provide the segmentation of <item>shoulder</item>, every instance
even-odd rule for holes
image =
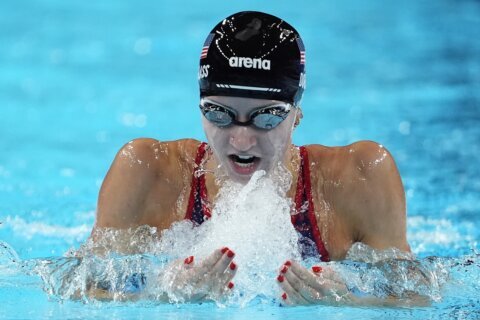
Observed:
[[[173,141],[162,142],[154,139],[140,138],[131,141],[122,146],[118,152],[102,184],[99,194],[96,227],[114,227],[121,228],[135,226],[142,222],[151,220],[149,214],[155,206],[155,212],[170,212],[171,203],[175,203],[179,192],[184,188],[183,179],[177,179],[192,171],[192,167],[188,163],[189,159],[193,157],[200,142],[188,139]],[[158,198],[157,194],[162,194],[164,198]]]
[[[355,176],[359,177],[367,175],[372,176],[378,175],[383,176],[383,174],[391,171],[396,172],[396,166],[392,156],[388,150],[381,144],[371,141],[359,141],[346,146],[328,147],[321,145],[312,145],[306,146],[310,157],[310,162],[319,163],[318,167],[326,179],[338,179],[344,176],[354,177]]]
[[[341,147],[328,148],[328,151],[324,151],[327,168],[322,168],[331,174],[325,174],[324,179],[338,181],[341,189],[353,199],[357,196],[364,199],[367,196],[372,197],[372,192],[377,192],[377,196],[391,192],[397,193],[403,192],[403,188],[397,167],[391,153],[381,144],[371,141],[360,141],[349,145]],[[331,167],[329,171],[328,165]]]
[[[315,159],[311,160],[320,164],[321,188],[326,198],[338,215],[342,216],[352,231],[354,241],[360,241],[378,248],[393,246],[403,249],[407,248],[405,237],[405,202],[403,185],[397,168],[393,158],[389,151],[382,145],[372,141],[360,141],[350,145],[339,147],[311,147]]]
[[[355,167],[355,171],[360,175],[365,175],[370,177],[374,177],[378,175],[379,178],[390,176],[390,174],[398,174],[398,171],[391,153],[382,145],[372,141],[360,141],[345,147],[344,152],[350,154],[350,165]]]
[[[114,162],[118,162],[129,168],[151,171],[154,170],[159,170],[164,172],[170,168],[189,162],[191,158],[195,156],[196,150],[200,142],[193,139],[183,139],[172,141],[161,141],[149,138],[137,138],[123,145],[118,152]]]

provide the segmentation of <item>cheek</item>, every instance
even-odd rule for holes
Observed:
[[[295,117],[289,114],[289,117],[282,122],[279,126],[270,132],[268,134],[269,139],[277,151],[278,152],[283,152],[286,148],[291,142],[291,137],[293,129],[293,124]]]
[[[224,130],[217,127],[204,118],[203,117],[202,122],[204,130],[207,140],[208,144],[215,149],[215,148],[225,146],[228,142],[228,135]]]

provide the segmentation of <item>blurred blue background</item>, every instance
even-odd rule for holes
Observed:
[[[321,317],[338,319],[407,318],[478,318],[478,258],[480,235],[478,220],[480,209],[480,2],[471,0],[385,0],[213,1],[120,1],[0,0],[0,295],[2,303],[0,318],[70,318],[105,317],[190,319],[199,316],[206,318],[272,318],[276,319]],[[396,159],[405,186],[408,208],[408,238],[414,252],[421,258],[431,255],[451,258],[453,281],[445,291],[443,301],[426,308],[407,309],[341,308],[279,308],[275,305],[249,308],[241,311],[229,308],[218,309],[211,305],[164,306],[153,308],[149,305],[58,303],[43,292],[40,279],[16,277],[26,271],[14,263],[16,250],[21,259],[62,255],[70,247],[78,247],[88,236],[94,222],[97,194],[104,176],[117,150],[125,143],[137,137],[152,137],[163,140],[191,137],[204,141],[198,108],[197,70],[201,47],[211,28],[224,17],[241,10],[260,10],[282,17],[295,27],[303,37],[307,51],[307,89],[303,102],[304,117],[294,136],[295,144],[345,145],[361,139],[375,140],[386,146]]]
[[[163,140],[191,137],[204,141],[198,109],[197,69],[200,50],[206,35],[217,22],[234,12],[244,10],[260,10],[282,17],[297,28],[303,37],[307,51],[307,89],[303,102],[304,118],[293,137],[296,144],[344,145],[362,139],[376,140],[386,146],[396,158],[406,189],[410,219],[410,238],[418,252],[449,255],[466,253],[479,238],[475,227],[480,205],[479,157],[480,153],[480,3],[476,1],[227,1],[113,1],[1,0],[0,5],[0,220],[0,238],[8,242],[24,257],[63,253],[69,246],[78,244],[85,239],[93,223],[99,186],[117,150],[126,142],[136,137],[152,137]],[[446,250],[421,250],[421,232],[430,230],[433,237],[441,225],[460,237],[458,241],[445,242]]]

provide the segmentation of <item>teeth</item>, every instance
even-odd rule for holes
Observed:
[[[243,160],[245,160],[253,158],[253,156],[249,156],[237,155],[237,157]]]
[[[247,167],[253,166],[253,162],[251,163],[244,163],[236,162],[236,163],[238,166],[246,168]]]

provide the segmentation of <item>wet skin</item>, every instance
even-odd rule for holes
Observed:
[[[362,242],[376,249],[395,247],[405,251],[410,251],[406,238],[406,220],[404,190],[397,168],[391,155],[383,146],[371,141],[361,141],[344,147],[327,147],[320,145],[308,145],[313,199],[316,217],[322,238],[332,260],[342,260],[353,243]],[[190,139],[162,142],[152,139],[138,139],[125,144],[118,153],[102,185],[99,196],[95,228],[107,227],[124,229],[144,225],[157,227],[159,231],[168,228],[175,222],[184,219],[186,211],[195,156],[200,142]],[[298,149],[291,144],[291,136],[294,122],[299,114],[295,108],[280,125],[268,132],[249,126],[216,127],[202,117],[202,122],[210,147],[204,167],[207,171],[206,180],[209,200],[214,203],[219,187],[215,182],[214,172],[241,183],[246,183],[254,170],[269,170],[280,160],[293,176],[292,186],[286,196],[293,197],[295,193],[299,159]],[[304,304],[324,298],[324,293],[320,297],[311,277],[316,276],[314,272],[295,264],[295,270],[303,277],[289,275],[279,284],[286,293],[286,299],[292,304]],[[277,102],[270,100],[214,96],[207,98],[237,111],[238,121],[247,121],[249,113],[259,108]],[[215,251],[201,264],[204,269],[228,268]],[[247,168],[234,162],[237,157],[255,156],[254,164]],[[324,292],[332,292],[329,287],[342,286],[333,280],[323,282]],[[191,272],[179,277],[179,283],[184,283],[196,269],[189,268]],[[220,281],[223,288],[227,287],[233,275]],[[213,274],[211,281],[219,285]]]

